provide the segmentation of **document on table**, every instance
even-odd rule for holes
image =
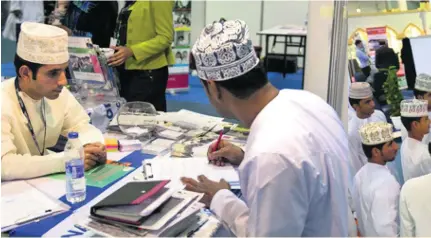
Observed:
[[[39,220],[40,219],[64,212],[70,209],[66,204],[62,203],[58,200],[49,197],[25,181],[15,181],[13,182],[6,182],[1,185],[2,192],[1,201],[1,225],[2,227],[1,232],[8,231],[22,225]]]
[[[147,176],[152,175],[155,180],[165,179],[178,180],[182,177],[190,177],[196,179],[200,175],[205,175],[209,179],[215,181],[219,181],[220,179],[224,179],[232,185],[238,185],[239,181],[239,175],[231,165],[227,165],[222,167],[215,166],[208,163],[208,159],[204,157],[193,157],[191,158],[161,158],[145,161],[145,169]]]
[[[135,169],[132,167],[114,164],[105,164],[97,167],[89,171],[85,172],[86,182],[88,186],[90,186],[102,188],[122,177]],[[65,173],[52,175],[51,174],[50,178],[61,180],[65,180]]]

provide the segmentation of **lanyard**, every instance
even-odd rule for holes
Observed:
[[[20,88],[19,87],[18,78],[16,78],[15,81],[15,89],[17,98],[21,108],[22,112],[28,121],[27,126],[30,132],[38,150],[41,156],[45,155],[44,154],[45,147],[46,133],[46,129],[45,110],[45,103],[44,98],[42,99],[41,112],[42,118],[44,125],[44,140],[42,149],[41,151],[34,131],[34,130],[29,116],[24,103],[22,99],[19,95]]]

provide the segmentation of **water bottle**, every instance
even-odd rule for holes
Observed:
[[[70,132],[68,135],[68,141],[65,147],[65,157],[66,185],[66,196],[67,200],[71,203],[78,203],[84,201],[86,197],[86,184],[84,162],[84,150],[82,145],[78,139],[79,136],[77,132]]]

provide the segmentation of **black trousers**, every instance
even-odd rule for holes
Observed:
[[[16,42],[18,42],[19,36],[21,29],[21,23],[17,23],[19,24],[16,24]]]
[[[371,72],[371,67],[369,66],[367,66],[361,69],[366,78],[368,78]]]
[[[127,102],[138,101],[147,102],[153,104],[157,111],[162,111],[166,112],[167,108],[166,103],[166,98],[165,91],[166,91],[169,74],[167,66],[159,69],[151,70],[125,70],[123,66],[120,66],[118,70],[119,72],[120,84],[120,96],[126,99]]]

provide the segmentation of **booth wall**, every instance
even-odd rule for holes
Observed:
[[[256,33],[260,31],[261,27],[261,1],[206,1],[206,13],[205,20],[206,24],[210,24],[214,21],[218,21],[222,17],[226,19],[240,19],[245,21],[249,26],[251,39],[254,44],[258,44],[259,38]],[[196,11],[193,8],[192,6],[192,11]],[[196,20],[193,18],[192,22]]]
[[[263,10],[263,30],[279,25],[287,24],[292,25],[304,26],[307,19],[307,15],[309,3],[309,1],[264,1]],[[283,44],[277,44],[273,51],[277,52],[284,52]],[[261,37],[261,45],[263,48],[263,52],[265,52],[265,46],[266,42],[265,37]],[[297,48],[289,48],[287,53],[297,54]],[[298,57],[298,67],[303,68],[303,59]],[[272,45],[272,40],[270,40],[269,44]],[[277,40],[283,40],[282,38]]]
[[[275,1],[267,0],[249,1],[245,0],[229,1],[219,1],[207,0],[205,1],[194,1],[192,5],[192,40],[195,40],[204,26],[223,17],[227,19],[242,19],[249,25],[250,31],[250,35],[254,45],[259,45],[265,47],[265,41],[264,37],[259,37],[256,33],[262,30],[270,28],[279,25],[289,24],[302,26],[307,18],[308,6],[309,1]],[[282,45],[277,45],[274,50],[282,53],[283,49]],[[299,63],[302,68],[302,58]],[[297,53],[297,51],[288,51],[292,53]],[[248,10],[244,10],[246,6]],[[264,48],[262,52],[266,52]]]
[[[372,27],[389,26],[399,33],[403,32],[409,23],[412,23],[423,29],[422,21],[419,13],[402,13],[398,14],[391,14],[375,16],[367,16],[349,17],[348,22],[348,32],[349,36],[354,33],[356,29],[360,28],[364,29],[368,27]],[[429,11],[426,15],[428,26],[431,22],[431,14]]]

